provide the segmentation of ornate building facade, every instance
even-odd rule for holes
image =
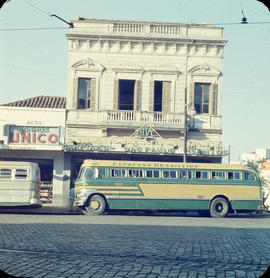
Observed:
[[[67,34],[68,44],[68,83],[65,151],[70,152],[72,159],[93,158],[172,161],[183,161],[184,151],[188,162],[222,162],[222,107],[223,51],[226,42],[223,38],[223,28],[202,24],[192,24],[104,20],[79,18],[73,21],[74,28],[70,28]]]

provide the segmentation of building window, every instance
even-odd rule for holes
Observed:
[[[195,88],[194,107],[197,114],[208,113],[209,113],[209,98],[210,88],[210,84],[206,83],[195,83]]]
[[[154,84],[154,111],[162,111],[162,88],[163,82],[161,81],[155,81]]]
[[[141,84],[141,80],[131,80],[119,79],[115,79],[114,84],[114,88],[113,109],[116,110],[127,110],[140,111],[141,109],[141,101],[142,95]]]
[[[151,82],[150,87],[149,111],[160,112],[169,112],[171,111],[170,107],[171,103],[171,99],[172,83],[171,81],[157,81],[157,80]]]
[[[135,80],[119,80],[119,100],[118,109],[121,110],[134,110],[134,96]]]
[[[78,109],[94,109],[95,88],[95,79],[93,78],[79,78],[78,81]]]

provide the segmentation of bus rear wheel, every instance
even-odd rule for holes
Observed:
[[[211,217],[219,218],[226,217],[227,214],[229,210],[229,206],[228,201],[224,198],[220,197],[216,197],[218,198],[213,199],[210,205],[210,213]]]
[[[85,206],[85,214],[90,215],[101,215],[105,212],[106,208],[106,203],[105,199],[101,196],[96,194],[97,195],[93,195]]]

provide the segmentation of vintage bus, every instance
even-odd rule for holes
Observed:
[[[41,207],[40,194],[40,187],[41,183],[40,178],[40,171],[39,167],[37,163],[17,161],[0,161],[0,207],[16,207],[20,206],[27,207]]]
[[[205,164],[154,162],[111,161],[85,160],[81,167],[75,183],[75,194],[74,207],[82,209],[86,214],[101,215],[107,210],[119,209],[136,210],[197,211],[202,214],[207,213],[214,217],[224,217],[230,212],[247,212],[260,210],[262,204],[261,183],[259,178],[254,171],[246,167],[239,165]]]

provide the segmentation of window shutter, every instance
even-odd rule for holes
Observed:
[[[134,110],[136,111],[140,111],[141,109],[141,104],[142,88],[142,81],[140,80],[136,80],[135,85],[134,93],[135,91],[134,100]]]
[[[195,82],[191,81],[193,82],[190,82],[189,95],[187,97],[187,101],[189,100],[188,106],[190,110],[193,108],[195,109],[194,99],[195,89]]]
[[[120,80],[116,79],[114,81],[114,85],[113,100],[113,110],[118,110],[119,106],[118,108],[119,91],[119,81]]]
[[[163,81],[162,84],[162,112],[170,112],[170,108],[171,92],[171,82],[169,81]]]
[[[152,81],[154,80],[150,81],[150,85],[149,96],[149,112],[153,112],[154,110],[154,81]]]
[[[96,101],[96,78],[91,78],[91,93],[90,106],[91,104],[90,109],[92,110],[96,110],[95,103],[96,103],[95,99]]]
[[[216,115],[217,113],[217,84],[212,83],[210,86],[210,90],[209,103],[209,113],[213,115]]]
[[[72,102],[72,109],[77,109],[78,107],[78,81],[79,83],[78,78],[74,78],[73,81],[73,87]]]

